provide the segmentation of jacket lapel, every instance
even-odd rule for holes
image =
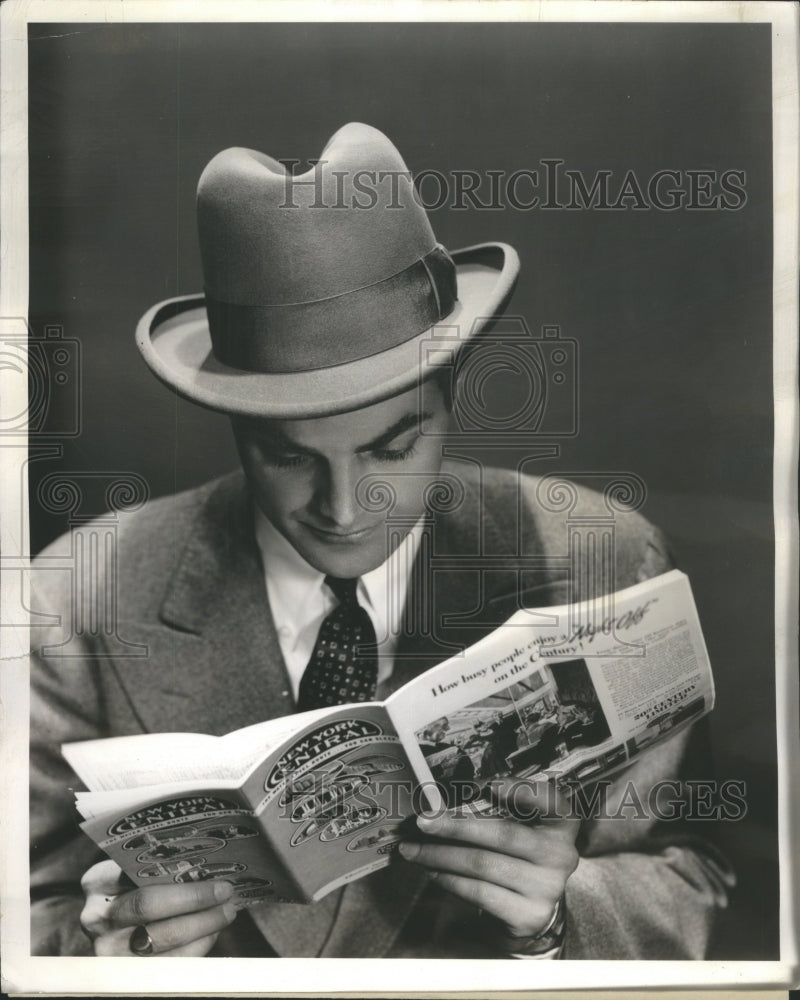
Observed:
[[[545,559],[539,535],[533,524],[527,525],[524,535],[519,529],[519,502],[510,492],[511,475],[498,486],[464,465],[459,467],[459,478],[464,488],[464,499],[457,509],[447,513],[429,516],[419,549],[409,589],[404,630],[399,637],[396,661],[389,687],[390,694],[422,672],[459,653],[495,629],[521,608],[551,605],[558,590],[551,563]]]
[[[159,613],[162,625],[125,622],[125,634],[148,644],[150,655],[117,671],[143,727],[150,731],[182,730],[221,735],[232,730],[295,711],[268,601],[257,546],[254,539],[251,501],[242,475],[230,476],[216,483],[195,523],[191,525],[190,534],[167,588]]]

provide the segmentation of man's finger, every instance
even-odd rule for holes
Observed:
[[[81,885],[85,895],[85,903],[80,915],[80,923],[83,931],[93,940],[110,929],[109,914],[118,895],[130,891],[131,882],[114,861],[106,860],[91,867],[81,879]]]
[[[500,778],[490,783],[490,788],[493,798],[509,811],[514,818],[520,821],[537,821],[551,828],[557,826],[570,830],[574,829],[576,835],[581,819],[576,815],[570,799],[563,790],[550,781],[537,781],[508,778]]]
[[[131,940],[134,935],[141,939],[140,943],[148,942],[148,949],[144,954],[161,955],[180,948],[218,933],[235,919],[237,911],[233,903],[229,900],[227,903],[211,908],[141,925],[129,934],[129,947],[136,955],[143,952],[133,949]]]
[[[545,927],[552,914],[555,902],[547,897],[532,901],[510,890],[493,884],[448,873],[442,873],[437,876],[437,883],[450,892],[501,921],[510,935],[521,937],[535,934]]]
[[[220,931],[235,919],[237,910],[231,901],[211,909],[135,927],[124,927],[111,930],[97,938],[94,944],[96,954],[100,956],[129,956],[148,957],[152,955],[166,955],[181,954],[204,955],[212,946]],[[132,945],[139,946],[146,942],[150,947],[145,951],[134,951]]]
[[[447,813],[433,817],[420,816],[417,820],[418,829],[425,834],[481,848],[536,864],[550,866],[562,863],[561,852],[572,854],[574,837],[577,833],[558,824],[551,825],[546,823],[534,827],[510,819],[452,816]]]
[[[131,884],[127,879],[119,865],[115,862],[109,859],[97,863],[86,871],[81,880],[81,887],[85,895],[97,894],[99,895],[114,896],[129,889]]]
[[[162,885],[139,888],[117,897],[111,905],[108,918],[112,928],[133,927],[212,908],[229,900],[233,893],[233,887],[226,881],[209,881],[176,885]]]
[[[219,935],[216,933],[200,939],[199,939],[188,944],[164,953],[160,957],[204,957],[213,947]]]
[[[104,932],[94,940],[94,950],[96,955],[101,957],[120,956],[129,957],[133,954],[130,949],[131,927]]]
[[[502,854],[471,847],[462,847],[456,844],[414,843],[404,840],[400,845],[400,854],[407,860],[441,874],[445,872],[484,882],[489,882],[502,888],[533,898],[542,894],[558,898],[563,891],[564,881],[563,869],[559,867],[545,867]]]

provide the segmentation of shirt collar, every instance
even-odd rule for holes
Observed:
[[[385,627],[386,634],[393,634],[400,619],[405,605],[408,586],[414,561],[418,550],[424,522],[422,515],[403,540],[384,562],[373,570],[363,575],[360,580],[359,591],[360,602],[372,612],[373,621]]]

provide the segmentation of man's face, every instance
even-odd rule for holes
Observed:
[[[260,509],[309,564],[324,574],[347,578],[360,576],[379,566],[389,555],[387,518],[404,520],[395,542],[406,533],[423,512],[424,487],[438,474],[442,460],[440,435],[448,431],[450,416],[437,381],[428,379],[422,386],[390,399],[349,413],[303,420],[233,419],[233,428],[242,465]],[[389,483],[397,498],[390,511],[371,512],[359,500],[358,484],[366,475]]]

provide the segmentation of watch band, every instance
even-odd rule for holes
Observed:
[[[550,920],[540,932],[533,936],[517,939],[511,938],[509,941],[514,950],[509,950],[509,956],[518,959],[555,959],[560,957],[564,942],[566,925],[566,908],[563,895],[557,902]]]

